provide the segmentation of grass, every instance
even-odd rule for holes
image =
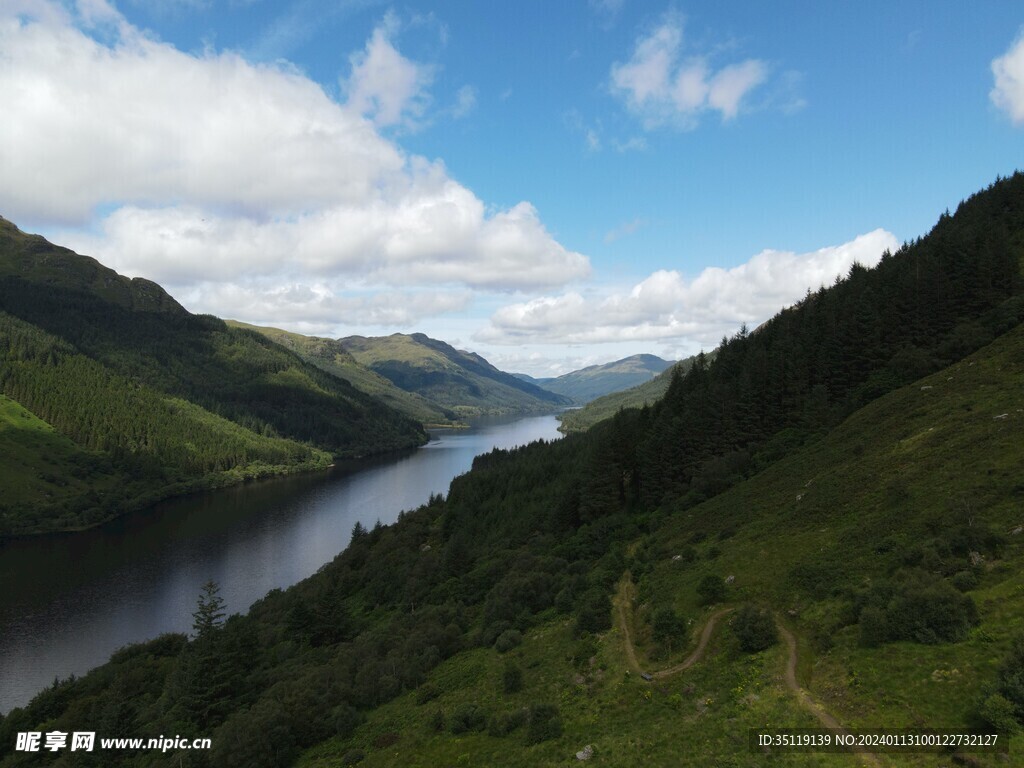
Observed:
[[[682,642],[667,655],[653,643],[647,622],[656,606],[671,606],[698,628],[713,609],[702,605],[696,586],[706,574],[732,577],[725,603],[769,603],[798,637],[798,683],[848,729],[909,728],[960,730],[972,727],[978,703],[990,688],[1013,635],[1024,630],[1024,534],[1013,533],[1024,523],[1024,487],[1019,474],[1024,458],[1024,328],[1018,328],[986,349],[940,373],[872,402],[827,436],[718,497],[693,508],[661,510],[662,525],[632,549],[630,565],[637,583],[631,627],[643,669],[662,669],[683,660],[693,647]],[[773,764],[775,757],[748,751],[748,728],[816,728],[818,723],[783,685],[784,642],[752,656],[742,653],[725,619],[713,635],[705,659],[675,676],[647,684],[629,671],[617,628],[597,637],[593,657],[574,667],[580,646],[567,621],[554,616],[525,635],[523,644],[509,655],[525,670],[525,689],[509,697],[499,691],[503,657],[492,649],[473,649],[454,656],[432,672],[428,683],[440,692],[436,700],[418,706],[413,691],[373,711],[350,739],[333,739],[306,752],[298,763],[305,768],[341,765],[342,756],[355,747],[365,752],[364,766],[545,766],[576,764],[574,754],[588,743],[596,750],[588,764],[615,766],[684,765],[749,766]],[[872,649],[860,646],[857,625],[838,620],[845,591],[887,576],[913,549],[950,535],[960,526],[987,528],[1004,536],[1005,546],[976,565],[980,583],[971,591],[982,620],[962,642],[930,645],[895,641]],[[491,714],[537,703],[556,703],[565,726],[561,737],[530,747],[519,730],[501,738],[482,732],[459,736],[430,729],[435,710],[451,713],[465,703],[475,703]],[[852,766],[862,761],[849,754],[789,753],[776,762],[796,766]],[[880,755],[884,766],[949,765],[949,755]],[[972,754],[973,766],[1011,765],[995,755]],[[1024,749],[1024,735],[1010,740],[1010,761]]]
[[[116,488],[123,480],[118,473],[108,467],[104,469],[101,455],[78,448],[71,440],[55,431],[53,427],[8,397],[0,394],[0,487],[3,491],[1,519],[10,514],[6,510],[21,508],[43,509],[60,506],[63,502],[76,499],[91,490],[101,495]]]

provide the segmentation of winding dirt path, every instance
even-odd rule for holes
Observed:
[[[801,706],[815,716],[825,727],[845,734],[848,733],[841,723],[811,697],[809,693],[799,685],[796,678],[797,656],[797,642],[795,637],[781,622],[776,615],[776,625],[780,634],[785,641],[788,649],[787,661],[784,676],[786,686],[796,697]],[[877,755],[862,748],[856,748],[852,751],[861,758],[864,764],[879,768],[883,765]]]
[[[627,607],[633,598],[634,586],[628,573],[620,582],[614,600],[620,626],[623,634],[624,646],[627,662],[631,670],[637,674],[644,674],[637,659],[629,628]],[[668,677],[688,669],[702,659],[716,624],[719,619],[731,612],[733,608],[724,608],[711,615],[701,630],[696,648],[683,662],[649,674],[651,678],[658,679]]]
[[[701,631],[698,644],[692,654],[680,663],[671,667],[652,673],[652,677],[658,679],[670,676],[686,670],[701,660],[703,656],[717,621],[732,611],[732,608],[724,608],[711,615]]]
[[[796,637],[782,623],[776,614],[775,622],[779,632],[787,646],[787,659],[784,674],[785,685],[794,695],[801,706],[816,717],[824,727],[846,734],[847,730],[798,683],[796,673],[798,654]],[[629,628],[627,609],[633,599],[635,590],[630,574],[626,572],[620,582],[613,601],[622,633],[627,664],[632,671],[640,676],[643,672],[638,661]],[[710,616],[701,631],[696,648],[685,660],[678,664],[649,674],[651,679],[662,679],[689,669],[702,659],[717,622],[734,608],[722,608]],[[884,764],[876,754],[862,748],[853,748],[853,753],[860,759],[861,765],[883,768]]]

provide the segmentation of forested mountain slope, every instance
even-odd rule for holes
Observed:
[[[229,328],[217,318],[189,314],[153,282],[122,277],[93,260],[19,231],[11,222],[0,221],[0,391],[72,441],[78,453],[70,465],[45,459],[37,467],[20,469],[42,478],[49,489],[27,495],[7,494],[0,512],[0,533],[82,527],[169,494],[275,472],[327,466],[333,456],[357,456],[417,444],[426,439],[419,425],[254,332]],[[11,418],[1,421],[9,456],[18,452],[20,436],[38,440],[39,433],[11,429]],[[64,482],[68,475],[81,480],[95,479],[97,486]]]
[[[375,337],[350,336],[339,340],[343,347],[361,364],[381,375],[403,390],[420,395],[438,408],[453,412],[464,418],[492,414],[550,412],[571,403],[568,398],[547,391],[499,370],[477,354],[457,350],[444,342],[419,333]]]
[[[351,545],[315,576],[219,626],[197,623],[194,641],[175,634],[123,650],[84,678],[56,685],[0,722],[4,765],[20,764],[11,749],[18,731],[110,729],[118,733],[212,735],[211,764],[228,766],[477,764],[562,765],[591,743],[594,761],[614,765],[751,765],[746,732],[753,727],[816,727],[820,721],[786,683],[810,690],[810,701],[850,728],[1013,729],[1024,716],[1024,657],[1020,487],[1024,301],[1020,298],[1024,213],[1024,176],[1016,174],[967,200],[926,237],[814,294],[752,333],[742,333],[671,381],[665,397],[650,408],[624,411],[580,435],[480,457],[448,492],[388,527],[354,531]],[[649,683],[635,674],[626,651],[627,629],[638,659],[652,672],[682,666],[697,632],[724,606],[736,611],[715,630],[700,662]],[[163,755],[105,753],[109,765],[173,765],[203,758],[185,751]],[[849,755],[793,754],[782,759],[796,765],[849,765]],[[934,765],[933,755],[900,755],[895,765]],[[795,635],[794,652],[774,636],[776,619]],[[996,754],[965,757],[987,767],[1004,764]]]

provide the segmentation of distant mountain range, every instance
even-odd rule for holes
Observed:
[[[565,396],[577,405],[582,405],[602,396],[631,388],[651,380],[673,365],[672,362],[650,354],[638,354],[609,363],[591,366],[554,378],[534,378],[524,374],[514,374],[519,378],[551,392]]]
[[[570,399],[499,370],[478,354],[458,350],[446,343],[419,333],[374,337],[350,336],[337,341],[360,364],[389,381],[401,390],[419,395],[437,408],[460,418],[514,413],[549,412],[572,404]]]
[[[684,360],[674,363],[657,375],[627,389],[611,392],[588,402],[583,407],[565,411],[559,415],[560,430],[566,433],[584,431],[597,423],[613,416],[621,410],[628,408],[638,408],[655,403],[664,395],[668,388],[674,373],[685,374],[696,358],[691,357]],[[715,356],[713,352],[705,356],[710,360]]]

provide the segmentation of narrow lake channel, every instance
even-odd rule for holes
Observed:
[[[0,713],[24,704],[57,677],[77,676],[106,661],[115,649],[171,631],[189,632],[200,586],[210,578],[218,583],[229,613],[242,612],[271,589],[288,587],[312,574],[347,546],[354,524],[392,523],[402,510],[417,508],[435,493],[445,494],[452,479],[470,468],[474,457],[495,448],[508,448],[542,439],[559,439],[556,417],[548,415],[483,421],[466,430],[433,430],[431,443],[410,453],[338,468],[329,473],[281,478],[166,502],[84,533],[26,539],[0,544]]]

